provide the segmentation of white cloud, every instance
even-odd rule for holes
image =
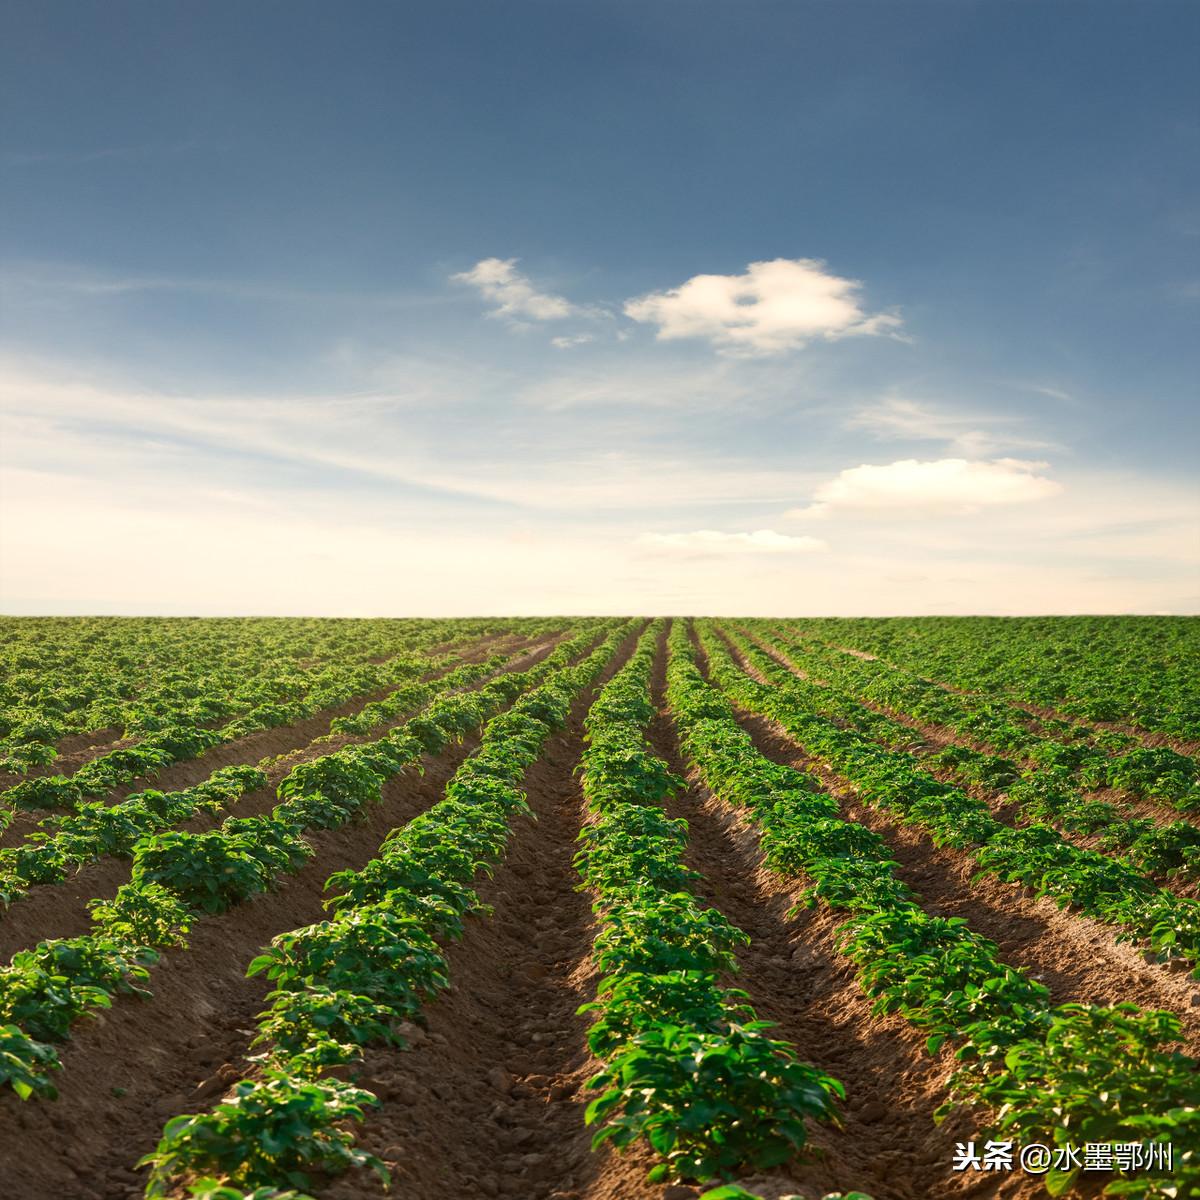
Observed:
[[[945,441],[950,450],[966,458],[980,458],[1002,448],[1045,449],[1049,443],[1010,432],[1017,419],[1007,415],[951,412],[924,402],[896,396],[889,396],[875,404],[859,409],[846,422],[848,428],[861,429],[881,440]],[[987,425],[1000,428],[982,428]]]
[[[516,269],[517,259],[501,259],[493,257],[481,260],[471,270],[451,276],[452,281],[468,284],[477,288],[485,300],[494,306],[489,315],[537,321],[562,319],[574,315],[575,307],[563,297],[538,291],[527,277]]]
[[[396,382],[409,381],[418,403],[396,403],[390,391],[232,394],[153,388],[116,376],[102,363],[50,366],[0,359],[0,407],[12,410],[0,435],[0,610],[30,612],[309,612],[330,615],[478,612],[482,577],[489,611],[876,615],[933,612],[1197,611],[1196,484],[1179,473],[1091,472],[1068,460],[1052,473],[1024,464],[1019,474],[1060,476],[1069,487],[1051,504],[980,504],[977,518],[961,520],[962,499],[924,520],[833,520],[829,527],[781,525],[776,514],[835,478],[839,461],[809,464],[783,436],[751,456],[725,437],[708,437],[692,410],[550,413],[511,401],[519,380],[502,372],[396,360]],[[826,552],[790,552],[778,539],[806,533],[828,537]],[[745,372],[743,364],[725,362],[712,374]],[[889,496],[888,509],[913,512]]]
[[[633,320],[658,326],[657,339],[708,338],[720,352],[747,355],[784,353],[818,337],[830,340],[853,335],[882,334],[896,330],[901,322],[895,315],[864,313],[858,298],[860,283],[828,273],[822,261],[811,259],[780,259],[751,263],[743,275],[696,275],[676,288],[627,301],[623,311]]]
[[[707,363],[700,369],[682,369],[676,364],[666,364],[618,355],[605,357],[598,365],[589,361],[573,363],[533,377],[516,391],[515,398],[522,405],[550,411],[587,410],[603,411],[626,410],[643,413],[683,410],[693,415],[706,411],[730,411],[752,401],[761,406],[764,390],[759,380],[747,380],[731,362]]]
[[[1073,394],[1061,388],[1043,384],[1031,384],[1027,385],[1029,391],[1053,399],[1073,404],[1076,398]]]
[[[614,450],[610,423],[548,425],[530,397],[527,419],[517,420],[523,409],[502,407],[503,388],[491,402],[504,415],[500,422],[488,408],[468,408],[452,422],[450,399],[485,393],[489,376],[403,358],[394,364],[395,379],[372,380],[388,390],[349,394],[238,395],[170,393],[105,379],[97,368],[68,372],[0,357],[0,444],[5,462],[60,468],[70,456],[73,467],[91,475],[104,464],[119,473],[147,474],[163,455],[147,453],[148,443],[173,444],[196,456],[235,463],[238,455],[257,453],[315,478],[334,471],[362,487],[394,485],[421,490],[427,500],[481,502],[551,513],[635,512],[736,503],[783,507],[796,493],[794,471],[710,453],[668,455],[637,440],[648,424],[642,413],[623,425]],[[398,397],[389,387],[404,379],[409,392]],[[621,386],[634,387],[635,378],[620,376]],[[447,429],[463,430],[461,438],[447,438]],[[479,438],[481,427],[493,436]]]
[[[637,539],[641,545],[711,554],[729,554],[756,553],[779,554],[805,553],[829,549],[824,541],[810,536],[792,536],[765,529],[749,532],[725,532],[714,530],[703,530],[675,533],[645,533]]]
[[[983,507],[1025,503],[1050,497],[1062,492],[1062,484],[1035,473],[1048,464],[1007,458],[988,461],[949,458],[932,461],[902,460],[884,465],[862,465],[841,471],[836,477],[815,489],[811,506],[789,511],[790,517],[822,517],[842,512],[905,516],[940,514],[970,514]]]
[[[569,349],[579,345],[585,344],[594,340],[594,335],[586,334],[579,334],[558,336],[551,339],[551,345],[559,349]]]

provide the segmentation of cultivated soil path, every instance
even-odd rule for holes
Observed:
[[[276,891],[251,897],[222,914],[195,921],[186,950],[168,951],[150,974],[151,999],[119,998],[108,1012],[83,1019],[60,1049],[63,1069],[54,1076],[60,1095],[56,1101],[20,1101],[8,1090],[0,1098],[0,1195],[28,1200],[122,1200],[141,1195],[145,1180],[132,1165],[157,1144],[164,1122],[174,1115],[206,1109],[234,1082],[248,1072],[255,1020],[271,984],[263,977],[245,978],[246,965],[276,935],[326,917],[324,882],[333,871],[360,867],[375,855],[388,832],[436,803],[453,773],[478,744],[475,736],[385,783],[382,801],[340,828],[305,835],[317,852],[297,873],[282,878]],[[548,644],[516,667],[528,666],[551,652]],[[37,1153],[12,1153],[20,1146],[37,1146]]]

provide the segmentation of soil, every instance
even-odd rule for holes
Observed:
[[[82,1022],[60,1049],[62,1069],[54,1078],[60,1093],[58,1100],[21,1102],[9,1091],[0,1097],[0,1196],[32,1200],[120,1200],[141,1195],[144,1181],[133,1165],[158,1142],[164,1122],[172,1116],[209,1107],[234,1082],[248,1073],[255,1020],[270,984],[261,977],[245,978],[246,965],[275,935],[325,918],[325,880],[335,870],[360,867],[373,856],[387,832],[435,804],[457,767],[479,745],[477,736],[386,782],[382,801],[345,826],[309,837],[318,851],[300,871],[283,879],[276,891],[250,898],[222,915],[202,918],[192,926],[187,950],[168,952],[150,973],[151,998],[122,997],[108,1010]],[[37,1155],[11,1154],[13,1146],[37,1144]],[[529,658],[541,658],[551,648],[547,644]]]
[[[410,1051],[374,1051],[365,1064],[364,1083],[387,1098],[382,1111],[368,1120],[359,1143],[385,1160],[393,1171],[392,1189],[410,1200],[511,1196],[541,1200],[687,1200],[705,1189],[646,1182],[653,1158],[645,1149],[591,1152],[583,1115],[586,1081],[598,1067],[586,1046],[587,1017],[575,1010],[594,995],[596,976],[589,954],[596,927],[571,859],[586,812],[572,770],[582,748],[579,731],[586,705],[578,704],[567,733],[554,740],[529,778],[529,798],[538,822],[519,824],[496,876],[480,892],[496,909],[492,921],[472,921],[463,941],[449,949],[451,990],[428,1007],[424,1034]],[[668,806],[690,822],[689,864],[705,874],[696,890],[753,936],[734,982],[748,990],[757,1009],[805,1058],[847,1082],[849,1095],[842,1129],[817,1129],[814,1153],[778,1171],[741,1180],[767,1197],[798,1194],[815,1198],[834,1188],[864,1188],[879,1200],[923,1200],[934,1195],[1032,1197],[1037,1189],[1012,1176],[1001,1182],[951,1174],[954,1142],[972,1136],[969,1115],[961,1114],[939,1127],[931,1121],[950,1069],[949,1054],[929,1057],[921,1036],[898,1017],[873,1018],[848,966],[833,953],[834,916],[810,911],[789,917],[795,897],[762,867],[755,835],[694,782]],[[665,660],[661,647],[654,679],[660,710],[651,731],[652,746],[678,770],[682,770],[673,724],[661,709]],[[318,1190],[323,1200],[348,1200],[387,1195],[369,1172],[354,1172]]]
[[[869,1000],[857,985],[852,965],[837,952],[834,933],[843,920],[827,909],[797,908],[798,890],[764,867],[756,830],[740,814],[713,796],[692,774],[689,788],[668,804],[669,814],[689,821],[688,861],[703,877],[694,890],[752,937],[750,945],[738,950],[739,972],[733,983],[747,991],[758,1016],[775,1024],[773,1035],[793,1044],[799,1057],[842,1081],[847,1091],[841,1127],[811,1126],[814,1153],[757,1180],[789,1193],[862,1189],[878,1199],[915,1200],[955,1193],[951,1168],[955,1142],[974,1136],[967,1113],[938,1127],[932,1114],[945,1097],[945,1083],[952,1068],[950,1051],[935,1057],[925,1053],[923,1035],[898,1016],[872,1017]],[[686,774],[672,719],[662,708],[650,734],[655,749],[679,774]],[[656,688],[663,687],[661,658]]]
[[[591,1017],[577,1008],[594,997],[597,977],[590,955],[596,922],[572,860],[587,816],[575,770],[583,747],[582,724],[591,700],[634,648],[632,635],[594,687],[574,703],[565,730],[551,737],[524,781],[533,817],[514,816],[505,858],[478,889],[495,913],[470,919],[463,939],[446,948],[451,986],[424,1009],[405,1050],[371,1047],[357,1078],[384,1101],[356,1131],[358,1144],[388,1162],[393,1175],[390,1193],[366,1170],[315,1183],[321,1200],[446,1200],[695,1200],[704,1188],[647,1183],[648,1151],[590,1150],[586,1083],[599,1067],[585,1044]],[[0,1098],[0,1194],[32,1200],[124,1200],[141,1194],[142,1178],[132,1165],[156,1143],[169,1116],[206,1109],[253,1067],[246,1057],[267,984],[243,977],[246,963],[274,934],[321,918],[322,883],[332,870],[364,864],[387,831],[437,801],[448,778],[478,742],[472,739],[387,784],[382,803],[353,824],[319,839],[317,857],[273,893],[196,924],[187,953],[168,954],[152,975],[153,1000],[122,999],[63,1046],[62,1097],[55,1103]],[[738,1180],[770,1200],[860,1188],[879,1200],[990,1199],[1032,1200],[1041,1186],[1022,1174],[953,1173],[954,1143],[975,1138],[978,1121],[966,1110],[934,1124],[952,1066],[950,1051],[927,1055],[923,1036],[897,1015],[875,1016],[835,938],[843,917],[825,907],[797,909],[793,885],[764,868],[755,829],[693,779],[667,806],[689,822],[688,864],[703,874],[695,891],[752,936],[731,979],[801,1057],[843,1081],[848,1092],[840,1125],[812,1126],[812,1149],[778,1169]],[[1040,974],[1058,999],[1131,999],[1186,1015],[1190,1048],[1200,1043],[1200,1010],[1189,1006],[1196,986],[1113,944],[1111,932],[999,884],[973,883],[968,856],[932,847],[922,836],[859,804],[847,788],[801,755],[779,727],[743,712],[739,718],[763,754],[818,775],[849,817],[879,831],[930,911],[959,914],[1000,943],[1006,960]],[[654,691],[659,711],[648,733],[654,749],[683,775],[677,732],[664,703],[665,633],[655,662]],[[37,1154],[10,1153],[36,1143]]]
[[[60,883],[34,886],[16,898],[8,910],[0,911],[0,961],[5,961],[17,950],[34,944],[46,937],[73,937],[88,932],[91,922],[86,903],[93,898],[109,899],[130,876],[130,861],[108,857],[84,865]],[[329,720],[335,715],[349,715],[370,701],[362,700],[309,722],[275,730],[276,759],[264,765],[269,785],[242,796],[216,816],[202,815],[181,824],[178,828],[193,832],[216,827],[227,816],[249,817],[269,812],[278,801],[276,791],[279,782],[295,765],[330,753],[346,745],[375,740],[413,715],[405,712],[366,735],[328,735]],[[522,670],[549,654],[562,638],[553,638],[540,643],[513,663],[512,669]],[[483,648],[464,656],[467,663],[486,658],[492,649]],[[316,728],[316,737],[305,739]],[[253,763],[254,757],[239,760]]]
[[[1115,941],[1115,929],[1079,914],[1061,910],[1049,899],[1028,896],[1025,889],[990,878],[976,879],[973,857],[966,851],[936,847],[926,834],[883,811],[861,804],[848,784],[802,751],[779,724],[745,711],[737,716],[764,755],[813,775],[830,794],[840,799],[842,816],[871,828],[885,838],[891,855],[899,864],[897,874],[919,894],[924,907],[939,915],[964,916],[975,930],[998,943],[1005,962],[1028,969],[1050,989],[1054,1001],[1133,1002],[1144,1008],[1172,1010],[1183,1023],[1186,1049],[1193,1054],[1200,1053],[1200,984],[1163,964],[1149,963],[1133,946]]]
[[[1044,719],[1054,721],[1066,721],[1079,725],[1085,725],[1098,731],[1116,732],[1136,738],[1143,745],[1149,747],[1168,747],[1181,754],[1200,758],[1200,741],[1146,729],[1126,722],[1098,720],[1084,720],[1052,706],[1039,704],[1009,693],[1007,698],[1017,709]],[[988,693],[960,687],[921,674],[920,677],[946,691],[961,695],[978,696]],[[825,642],[824,645],[865,661],[883,661],[875,655],[831,642]],[[792,630],[808,637],[814,636],[801,630]]]
[[[332,871],[365,864],[389,830],[435,803],[449,777],[478,741],[469,740],[425,764],[425,773],[406,772],[385,785],[383,803],[370,810],[365,818],[313,839],[319,851],[298,874],[286,877],[275,892],[251,898],[220,916],[204,918],[194,924],[186,951],[168,952],[150,974],[151,999],[121,998],[108,1011],[81,1022],[60,1050],[63,1067],[57,1078],[58,1101],[20,1103],[11,1093],[0,1098],[0,1146],[37,1143],[39,1154],[0,1156],[0,1196],[39,1200],[68,1196],[82,1200],[116,1200],[141,1195],[142,1184],[132,1165],[158,1142],[164,1122],[174,1115],[207,1107],[247,1070],[246,1056],[269,984],[260,977],[245,979],[246,964],[277,934],[323,919],[324,882]]]
[[[631,653],[636,639],[629,638],[594,687],[575,701],[565,731],[550,738],[524,784],[535,820],[515,818],[506,852],[493,877],[479,886],[481,899],[495,908],[493,918],[469,921],[464,939],[448,948],[451,987],[426,1008],[426,1035],[410,1051],[376,1050],[365,1061],[369,1087],[379,1083],[389,1102],[367,1124],[360,1143],[392,1165],[393,1191],[410,1198],[516,1196],[526,1200],[606,1195],[593,1189],[598,1166],[583,1119],[586,1081],[598,1067],[585,1045],[590,1019],[576,1010],[594,997],[596,978],[589,954],[595,930],[590,898],[580,890],[573,857],[585,812],[575,768],[583,748],[582,723],[593,698]],[[377,1180],[366,1172],[353,1172],[320,1191],[323,1198],[346,1200],[387,1195]]]
[[[342,705],[320,711],[300,722],[258,731],[212,748],[195,758],[171,764],[155,774],[137,778],[96,799],[109,804],[118,803],[130,794],[152,787],[162,791],[179,790],[201,782],[219,767],[257,762],[264,758],[271,758],[305,745],[329,731],[330,722],[337,717],[355,714],[369,703],[382,699],[397,689],[397,684],[390,685],[353,698]],[[31,770],[28,777],[40,774],[71,774],[86,762],[103,754],[135,744],[137,739],[122,739],[106,744],[98,744],[78,750],[47,768]],[[25,840],[46,817],[44,812],[17,811],[7,829],[0,831],[0,847],[16,845]],[[527,639],[486,637],[465,647],[459,662],[478,661],[493,653],[529,644]],[[19,782],[24,776],[5,776],[7,786]],[[447,667],[422,678],[433,678],[451,668]]]

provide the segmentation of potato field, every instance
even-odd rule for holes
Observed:
[[[3,1200],[250,1199],[784,1200],[1073,1196],[1200,1197],[1200,618],[1056,618],[415,620],[4,618],[0,621],[0,1190]]]

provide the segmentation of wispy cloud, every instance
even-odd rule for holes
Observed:
[[[860,408],[846,422],[847,428],[862,430],[880,440],[933,441],[945,442],[947,449],[965,458],[980,458],[1004,449],[1047,449],[1051,443],[1027,436],[1012,429],[1020,420],[1009,415],[954,411],[925,402],[897,396],[888,396],[879,402]]]
[[[902,323],[896,314],[867,314],[859,301],[861,283],[829,273],[822,261],[813,259],[778,259],[750,264],[742,275],[698,274],[677,287],[627,301],[623,310],[632,320],[656,326],[658,340],[697,338],[708,339],[720,353],[739,355],[772,355],[794,350],[813,340],[896,333]]]
[[[747,532],[728,532],[706,529],[687,532],[667,533],[644,533],[637,539],[639,544],[663,549],[708,555],[719,554],[788,554],[820,552],[828,549],[827,543],[815,537],[786,535],[769,529],[763,529]]]
[[[559,336],[551,338],[551,345],[558,349],[570,349],[594,341],[594,335],[585,333]]]
[[[277,462],[283,469],[338,481],[339,486],[392,487],[424,500],[551,514],[633,513],[656,509],[697,509],[724,504],[783,504],[796,493],[792,472],[713,454],[665,454],[622,437],[619,448],[607,446],[602,423],[546,429],[543,414],[534,407],[511,408],[502,391],[483,409],[473,404],[489,375],[406,359],[394,365],[394,378],[376,380],[381,390],[350,394],[176,394],[98,378],[96,371],[62,372],[0,358],[0,391],[9,426],[4,448],[9,462],[58,466],[68,458],[84,473],[107,465],[146,473],[156,465],[156,456],[139,454],[152,441],[201,452],[219,462],[257,454]],[[106,446],[122,456],[112,464],[102,462]],[[495,454],[496,443],[512,448],[512,454]],[[459,439],[446,431],[460,428],[470,434]]]
[[[1062,491],[1062,484],[1036,473],[1048,464],[1011,459],[975,462],[956,457],[933,461],[903,460],[884,465],[863,465],[843,470],[834,478],[820,485],[813,493],[813,503],[804,508],[791,510],[786,515],[797,518],[822,518],[837,514],[867,514],[875,516],[920,517],[939,514],[966,515],[987,507],[1027,503],[1055,496]]]
[[[425,310],[434,304],[448,302],[445,298],[418,291],[343,289],[264,280],[177,275],[121,274],[53,262],[11,260],[0,263],[0,292],[8,303],[21,304],[33,299],[71,299],[104,301],[111,297],[149,293],[175,293],[224,296],[232,299],[287,303],[304,302],[327,307],[331,305],[362,306],[382,309],[419,307]]]
[[[112,160],[122,161],[187,153],[199,149],[225,149],[225,144],[199,139],[186,139],[175,142],[134,145],[59,149],[11,150],[0,152],[0,164],[13,168],[44,165],[84,165]]]
[[[618,354],[607,359],[599,366],[583,363],[560,367],[525,384],[516,395],[521,403],[549,411],[630,409],[637,410],[684,410],[727,409],[742,405],[755,393],[755,382],[725,368],[731,364],[720,363],[706,369],[687,368],[645,360],[644,356]]]
[[[473,286],[492,307],[488,315],[516,320],[545,321],[564,319],[576,314],[576,307],[560,295],[539,291],[527,277],[516,269],[517,258],[503,259],[493,257],[482,260],[469,270],[451,276],[452,281]]]
[[[1027,505],[994,486],[936,487],[917,469],[919,487],[874,489],[869,508],[854,510],[847,492],[832,510],[827,550],[812,529],[779,527],[776,516],[799,494],[838,496],[821,487],[854,472],[806,477],[791,453],[741,459],[726,446],[703,453],[655,438],[606,440],[578,413],[561,422],[536,409],[390,408],[376,396],[178,394],[139,388],[81,367],[76,374],[0,363],[0,393],[10,411],[0,482],[0,606],[9,611],[414,613],[478,611],[480,578],[488,579],[488,609],[499,612],[929,613],[1188,610],[1195,605],[1195,492],[1191,484],[1136,475],[1075,476],[1051,504]],[[931,503],[929,520],[836,519],[841,514],[910,515],[914,492]],[[1024,477],[1046,475],[1029,463],[983,464]],[[969,500],[979,511],[969,522],[958,517]]]
[[[1045,397],[1067,403],[1074,402],[1075,396],[1071,393],[1061,388],[1043,384],[1031,384],[1025,385],[1029,391]]]

